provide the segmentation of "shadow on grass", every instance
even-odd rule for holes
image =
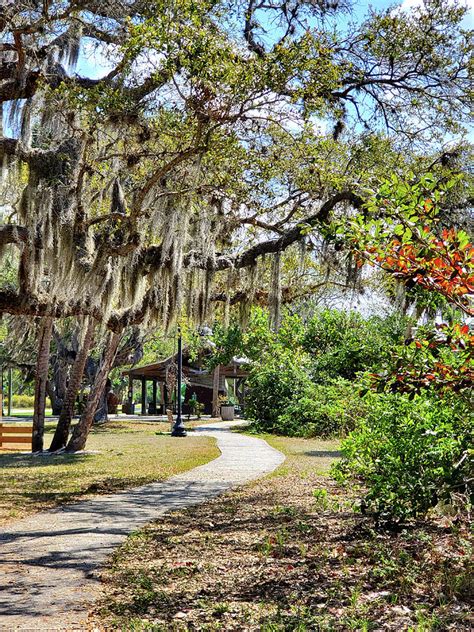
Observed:
[[[426,604],[434,608],[440,595],[432,587],[430,571],[426,569],[427,525],[417,538],[416,531],[405,538],[375,534],[372,519],[338,508],[317,508],[312,504],[300,506],[302,489],[291,494],[292,479],[288,479],[286,488],[250,487],[246,495],[228,495],[194,509],[169,515],[142,534],[145,540],[141,545],[131,538],[120,552],[111,575],[116,591],[106,606],[106,615],[130,616],[130,612],[139,617],[150,614],[166,621],[173,630],[175,613],[182,610],[184,577],[188,577],[186,601],[190,629],[207,629],[199,623],[207,623],[212,630],[217,608],[228,607],[234,621],[246,621],[251,609],[258,603],[261,612],[252,613],[252,629],[279,630],[315,630],[408,629],[407,624],[389,607],[399,603],[409,612],[415,610],[411,587],[421,581]],[[438,629],[470,630],[460,617],[468,617],[469,594],[457,588],[450,615],[455,627],[441,625]],[[450,569],[434,555],[429,569],[443,579],[447,572],[459,573],[454,564]],[[433,526],[430,530],[440,543],[446,541],[446,529]],[[150,601],[144,603],[143,578],[148,581]],[[405,579],[407,569],[413,574],[412,585]],[[390,628],[384,626],[384,617],[390,618]],[[377,625],[363,626],[366,621],[373,622]],[[162,568],[163,574],[156,574],[156,568]]]
[[[205,497],[218,495],[226,489],[220,482],[212,486],[190,482],[165,482],[157,486],[152,485],[125,492],[119,499],[110,499],[106,505],[101,497],[82,503],[71,504],[62,508],[52,528],[48,522],[24,523],[3,529],[0,533],[0,546],[4,547],[0,556],[0,572],[10,573],[12,565],[20,561],[20,568],[15,567],[15,578],[0,593],[0,613],[12,618],[12,625],[7,624],[6,629],[14,629],[13,616],[45,615],[44,594],[48,596],[56,610],[67,605],[68,611],[78,606],[83,614],[84,595],[81,591],[86,578],[93,577],[97,570],[130,533],[159,517],[165,507],[171,510],[182,508],[182,504],[197,505]],[[65,602],[61,603],[62,593],[67,595]],[[38,573],[38,567],[42,568],[45,573]],[[30,578],[29,571],[30,567],[34,570]],[[5,616],[1,623],[8,623]],[[52,568],[59,572],[51,573]],[[73,597],[77,592],[78,600]],[[56,542],[50,538],[59,538]]]
[[[138,477],[134,479],[115,478],[111,477],[96,482],[92,482],[82,489],[77,489],[69,491],[58,491],[54,489],[37,491],[21,491],[15,490],[14,493],[7,493],[3,494],[0,490],[0,501],[11,498],[12,502],[18,503],[18,499],[23,499],[22,505],[42,503],[52,503],[59,505],[64,505],[67,503],[74,503],[83,500],[87,500],[91,494],[112,494],[140,487],[149,483],[149,479],[145,477]]]
[[[323,451],[319,451],[318,450],[314,451],[308,451],[301,453],[307,456],[319,458],[339,458],[342,456],[342,452],[338,450]]]
[[[4,468],[36,467],[53,466],[69,464],[76,464],[90,459],[95,454],[84,454],[64,453],[56,454],[55,453],[38,456],[31,454],[0,454],[0,471]]]

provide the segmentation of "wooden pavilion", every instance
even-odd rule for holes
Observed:
[[[183,381],[186,385],[186,389],[183,404],[183,414],[190,412],[189,401],[194,396],[203,406],[203,414],[212,414],[218,400],[218,395],[226,396],[235,401],[242,408],[244,404],[245,380],[248,375],[248,361],[244,358],[234,358],[230,364],[217,367],[213,372],[206,369],[202,358],[193,361],[186,347],[183,351]],[[127,403],[123,405],[123,411],[131,413],[133,409],[135,380],[140,382],[141,396],[141,415],[165,414],[167,408],[172,408],[175,397],[169,390],[169,371],[176,370],[177,362],[177,353],[164,360],[154,364],[134,368],[121,373],[129,379]],[[149,402],[147,397],[148,385],[152,382],[152,396]]]

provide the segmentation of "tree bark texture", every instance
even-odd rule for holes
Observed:
[[[40,327],[38,343],[38,351],[36,367],[34,408],[33,419],[32,444],[32,452],[43,451],[44,435],[45,407],[46,403],[46,384],[48,376],[49,360],[50,344],[52,336],[53,322],[53,318],[47,317],[42,322]]]
[[[70,427],[74,412],[74,406],[81,384],[88,355],[93,342],[96,323],[95,318],[89,317],[83,342],[78,352],[72,368],[64,401],[54,436],[49,451],[55,451],[64,448],[68,441]]]
[[[121,333],[109,333],[108,341],[106,347],[101,366],[97,374],[84,411],[78,423],[74,428],[71,438],[68,443],[66,448],[68,452],[75,452],[84,449],[90,429],[93,423],[95,413],[101,396],[104,390],[108,376],[121,338]]]

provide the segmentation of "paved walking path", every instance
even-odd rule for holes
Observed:
[[[216,438],[221,454],[217,459],[160,483],[151,484],[116,494],[98,497],[50,511],[37,514],[8,526],[0,535],[0,630],[86,630],[87,603],[93,601],[98,588],[98,577],[101,565],[130,533],[167,512],[200,503],[231,488],[248,482],[274,470],[284,460],[284,456],[260,439],[230,432],[229,428],[240,422],[201,425],[196,431]]]

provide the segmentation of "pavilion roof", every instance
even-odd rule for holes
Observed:
[[[144,378],[148,379],[165,380],[167,367],[173,362],[177,362],[177,353],[176,353],[156,363],[132,368],[122,372],[122,375],[138,379]],[[220,367],[220,374],[226,377],[248,377],[248,366],[249,362],[247,358],[234,357],[231,363]],[[191,362],[188,349],[183,349],[183,373],[190,376],[195,375],[206,375],[211,373],[209,370],[200,366],[195,362]]]

